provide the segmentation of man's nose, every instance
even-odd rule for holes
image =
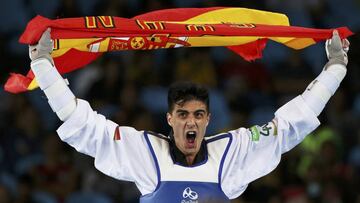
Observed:
[[[188,127],[192,127],[196,125],[196,122],[194,117],[192,116],[190,116],[187,121],[187,123],[186,123]]]

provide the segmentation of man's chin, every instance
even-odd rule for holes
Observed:
[[[190,145],[186,144],[185,148],[186,154],[193,154],[198,152],[198,148],[196,144],[192,144]]]

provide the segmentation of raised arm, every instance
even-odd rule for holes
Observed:
[[[341,40],[337,31],[335,30],[332,38],[326,41],[325,46],[326,53],[329,61],[325,66],[323,70],[317,78],[313,81],[310,84],[303,93],[302,96],[306,103],[313,111],[317,116],[321,113],[329,99],[335,92],[339,86],[341,82],[345,76],[347,71],[346,67],[348,62],[347,51],[348,53],[350,42],[346,39]]]
[[[349,47],[349,43],[346,39],[341,40],[336,30],[334,31],[332,39],[328,40],[325,45],[327,55],[329,60],[320,74],[306,89],[303,93],[287,103],[276,111],[274,119],[266,124],[261,126],[254,126],[248,129],[240,128],[230,132],[233,136],[233,142],[229,150],[229,156],[225,159],[224,170],[222,175],[223,179],[222,184],[224,192],[231,198],[235,198],[241,194],[249,183],[267,174],[276,168],[281,159],[281,155],[290,150],[298,144],[310,133],[321,124],[317,118],[330,98],[338,88],[346,73],[346,66],[348,61],[347,54]]]
[[[50,28],[43,34],[37,45],[29,46],[29,53],[31,60],[31,68],[40,87],[45,94],[52,109],[57,115],[64,122],[57,131],[61,139],[73,147],[78,151],[91,156],[95,158],[95,167],[104,173],[117,179],[135,182],[142,194],[146,194],[151,192],[156,188],[157,180],[156,171],[154,163],[142,131],[138,131],[130,127],[120,127],[115,123],[107,119],[102,115],[92,110],[88,102],[84,100],[77,99],[69,88],[64,80],[55,67],[50,54],[53,48],[53,44],[50,35]]]
[[[65,80],[61,76],[54,66],[54,62],[50,54],[51,54],[53,46],[53,42],[50,35],[50,28],[43,33],[43,34],[38,43],[38,44],[29,46],[29,54],[31,61],[31,68],[35,76],[37,82],[39,86],[44,92],[53,111],[56,113],[60,120],[65,121],[75,111],[77,103],[74,95],[67,85]]]

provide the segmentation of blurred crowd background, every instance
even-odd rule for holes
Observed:
[[[255,124],[263,124],[270,120],[277,108],[302,92],[306,87],[321,71],[327,60],[324,49],[323,43],[298,51],[270,42],[264,52],[263,59],[250,63],[225,48],[199,48],[108,53],[95,62],[82,69],[67,75],[71,88],[78,97],[88,100],[94,109],[120,125],[132,126],[140,130],[146,129],[166,134],[170,131],[165,118],[167,87],[174,81],[189,80],[203,84],[210,88],[212,118],[207,135],[241,127],[249,127]],[[6,93],[1,86],[0,93],[0,203],[26,203],[97,202],[101,203],[120,202],[128,203],[137,202],[140,194],[132,183],[123,182],[107,177],[96,170],[93,165],[93,159],[77,152],[59,139],[56,134],[56,129],[61,124],[50,108],[42,92],[38,90],[27,93],[15,95]],[[243,203],[278,202],[294,203],[311,202],[337,203],[346,202],[360,202],[360,57],[359,37],[355,35],[349,39],[351,43],[349,58],[348,73],[340,88],[332,98],[320,117],[322,125],[302,143],[290,152],[284,155],[280,164],[272,173],[250,184],[246,192],[233,202]],[[78,17],[88,15],[107,15],[130,17],[154,10],[178,7],[206,7],[217,6],[244,7],[286,13],[292,25],[320,28],[347,26],[356,34],[360,29],[360,0],[291,0],[287,1],[275,0],[242,1],[198,0],[75,0],[12,0],[2,2],[0,8],[0,79],[2,87],[10,72],[27,73],[30,62],[26,46],[17,42],[28,21],[38,14],[51,18]]]

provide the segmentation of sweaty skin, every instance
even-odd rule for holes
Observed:
[[[176,104],[171,112],[167,114],[167,120],[169,124],[173,129],[174,133],[174,137],[175,143],[177,147],[185,156],[188,164],[192,165],[197,153],[199,152],[206,130],[208,124],[210,119],[210,113],[207,111],[206,104],[200,101],[196,100],[190,100],[181,105]]]

